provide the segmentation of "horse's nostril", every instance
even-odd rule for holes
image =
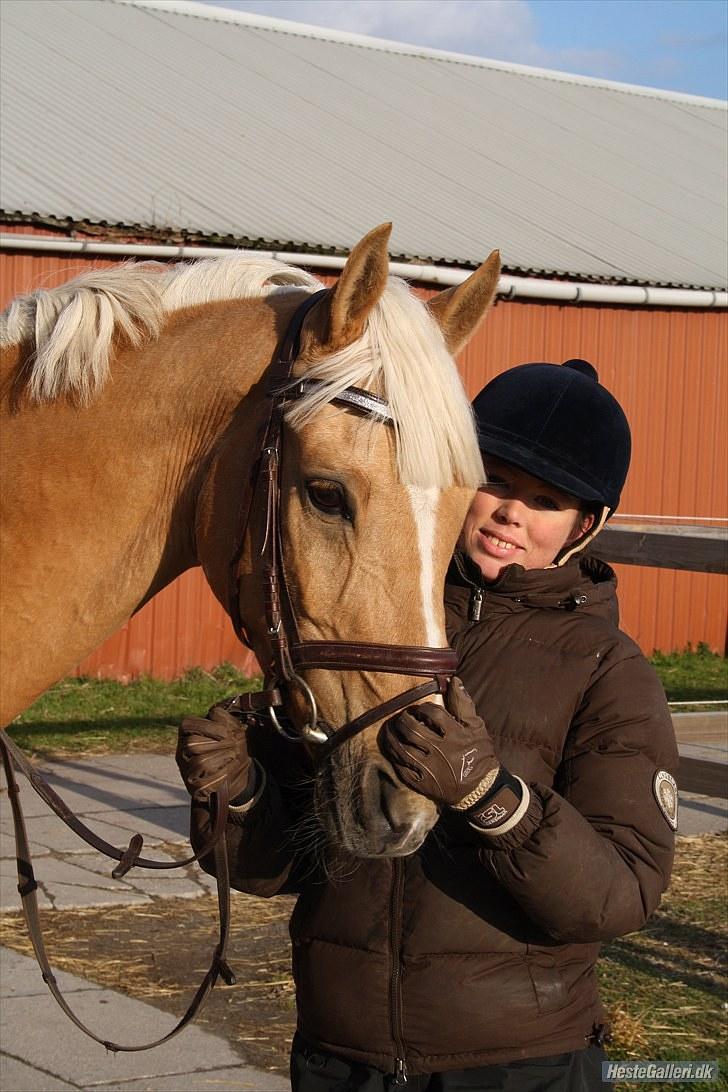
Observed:
[[[403,786],[395,777],[384,770],[379,770],[378,774],[379,784],[379,800],[381,813],[394,833],[402,833],[411,826],[412,819],[411,810],[406,799],[406,792]]]

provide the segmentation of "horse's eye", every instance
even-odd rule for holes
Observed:
[[[348,520],[352,519],[344,490],[340,483],[334,481],[319,479],[313,479],[306,483],[307,494],[312,504],[319,510],[328,515],[340,516]]]

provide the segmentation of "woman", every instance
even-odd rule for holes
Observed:
[[[427,702],[384,723],[379,745],[404,784],[440,805],[440,821],[418,852],[399,861],[366,860],[341,881],[313,876],[285,834],[306,814],[306,793],[260,775],[235,722],[221,710],[212,711],[214,724],[194,717],[182,724],[177,761],[193,796],[193,824],[205,828],[205,789],[220,773],[199,760],[212,735],[220,737],[223,766],[242,791],[230,815],[235,886],[266,895],[288,889],[302,892],[291,922],[299,1013],[291,1064],[293,1089],[383,1090],[400,1084],[418,1090],[495,1089],[574,1092],[599,1088],[606,1029],[594,972],[600,942],[638,929],[656,907],[670,877],[676,822],[676,748],[661,684],[635,644],[617,629],[616,581],[610,567],[580,553],[616,508],[629,463],[630,437],[624,413],[585,361],[567,361],[565,365],[531,364],[510,370],[489,383],[474,402],[487,479],[471,505],[445,589],[449,637],[461,660],[444,708]],[[387,923],[385,952],[378,939],[381,922]],[[257,743],[250,747],[272,769]]]

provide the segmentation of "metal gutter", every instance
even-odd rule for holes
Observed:
[[[599,303],[636,306],[715,309],[728,308],[728,291],[669,288],[647,286],[609,285],[504,275],[499,279],[498,294],[508,299],[526,298],[590,304]],[[322,270],[337,271],[342,269],[346,261],[345,257],[277,251],[148,244],[114,243],[10,233],[0,233],[0,249],[10,249],[56,253],[74,253],[114,257],[136,257],[148,259],[186,259],[230,256],[267,257],[282,261],[290,265]],[[390,274],[427,284],[449,286],[461,284],[473,270],[414,263],[390,262]]]

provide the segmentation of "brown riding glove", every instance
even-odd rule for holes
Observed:
[[[178,743],[175,757],[180,773],[189,793],[196,802],[207,804],[211,795],[228,779],[230,803],[241,805],[253,796],[256,782],[255,765],[248,752],[245,726],[241,721],[219,706],[213,706],[206,717],[188,717],[183,720],[178,732]]]
[[[413,706],[384,723],[380,736],[380,747],[401,781],[410,789],[425,796],[440,806],[452,808],[464,814],[473,826],[494,833],[520,810],[525,785],[500,766],[488,730],[459,678],[452,678],[445,698],[447,709],[429,702]]]

